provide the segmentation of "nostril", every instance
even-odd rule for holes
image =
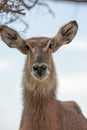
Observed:
[[[47,65],[33,65],[33,70],[38,71],[45,71],[47,69]]]
[[[41,68],[42,73],[43,72],[47,70],[47,65],[42,65]]]
[[[34,65],[33,68],[34,71],[38,71],[39,69],[38,65]]]
[[[47,65],[45,64],[34,64],[32,68],[35,75],[36,74],[40,76],[46,74],[47,70]]]

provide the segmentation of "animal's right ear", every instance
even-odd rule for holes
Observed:
[[[51,43],[52,41],[51,47],[54,53],[57,49],[58,49],[63,45],[70,43],[72,41],[76,34],[78,29],[78,25],[76,21],[72,21],[68,23],[62,27],[60,29],[56,35],[52,40]]]
[[[22,38],[17,31],[14,30],[6,26],[0,26],[0,34],[3,41],[5,43],[10,47],[12,48],[16,48],[22,52],[22,53],[27,54],[29,49],[29,48],[26,41],[22,39]]]

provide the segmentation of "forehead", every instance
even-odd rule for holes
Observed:
[[[31,38],[27,40],[28,44],[30,44],[33,48],[34,46],[41,47],[45,47],[47,44],[50,39],[51,41],[51,38],[43,37],[33,37],[35,38]]]

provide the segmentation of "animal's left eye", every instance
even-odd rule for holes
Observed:
[[[25,47],[26,50],[29,50],[29,46],[27,44]]]
[[[52,49],[52,43],[50,43],[49,46],[50,49]]]

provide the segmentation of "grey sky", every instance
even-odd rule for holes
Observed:
[[[50,5],[54,11],[56,17],[52,17],[49,13],[48,15],[46,9],[42,11],[38,10],[37,7],[31,12],[27,15],[27,19],[26,21],[30,23],[30,27],[27,31],[26,33],[22,32],[23,28],[19,23],[13,24],[15,25],[9,25],[18,31],[25,39],[30,37],[39,36],[51,36],[53,37],[57,32],[61,26],[72,20],[77,20],[79,27],[78,33],[77,35],[70,45],[64,46],[58,51],[54,54],[53,53],[54,60],[56,67],[57,73],[59,77],[59,87],[58,91],[57,96],[58,97],[63,100],[75,100],[81,107],[83,111],[87,118],[87,65],[87,16],[86,18],[87,12],[87,7],[85,6],[78,6],[67,4],[60,3],[56,4],[52,4]],[[22,84],[21,86],[22,75],[24,63],[26,56],[25,56],[15,49],[11,49],[7,47],[4,43],[1,42],[0,45],[0,130],[18,130],[20,122],[22,109]]]

